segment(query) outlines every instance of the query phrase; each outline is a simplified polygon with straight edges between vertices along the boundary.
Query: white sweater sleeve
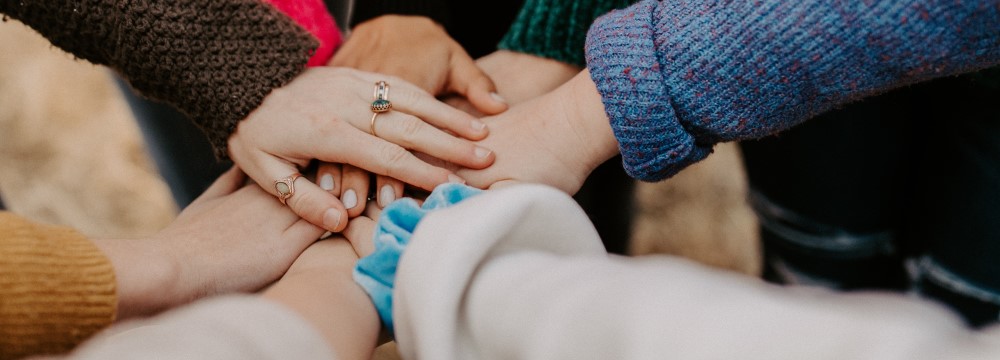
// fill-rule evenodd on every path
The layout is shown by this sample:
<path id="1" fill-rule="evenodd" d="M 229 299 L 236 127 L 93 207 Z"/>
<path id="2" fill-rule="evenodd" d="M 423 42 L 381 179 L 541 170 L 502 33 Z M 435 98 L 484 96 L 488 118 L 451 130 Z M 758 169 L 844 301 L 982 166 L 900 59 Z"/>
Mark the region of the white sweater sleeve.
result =
<path id="1" fill-rule="evenodd" d="M 479 195 L 455 206 L 429 215 L 418 227 L 400 263 L 394 306 L 398 347 L 406 359 L 714 359 L 921 359 L 1000 358 L 1000 328 L 976 333 L 965 328 L 954 315 L 933 304 L 896 295 L 871 293 L 845 295 L 817 289 L 771 286 L 756 279 L 713 270 L 685 260 L 663 256 L 628 258 L 607 255 L 586 216 L 570 198 L 558 191 L 538 186 L 519 186 Z"/>
<path id="2" fill-rule="evenodd" d="M 204 300 L 152 318 L 128 322 L 114 326 L 81 346 L 66 358 L 74 360 L 161 359 L 165 360 L 198 359 L 267 360 L 292 359 L 335 359 L 334 355 L 320 334 L 307 322 L 289 309 L 256 296 L 230 296 Z"/>

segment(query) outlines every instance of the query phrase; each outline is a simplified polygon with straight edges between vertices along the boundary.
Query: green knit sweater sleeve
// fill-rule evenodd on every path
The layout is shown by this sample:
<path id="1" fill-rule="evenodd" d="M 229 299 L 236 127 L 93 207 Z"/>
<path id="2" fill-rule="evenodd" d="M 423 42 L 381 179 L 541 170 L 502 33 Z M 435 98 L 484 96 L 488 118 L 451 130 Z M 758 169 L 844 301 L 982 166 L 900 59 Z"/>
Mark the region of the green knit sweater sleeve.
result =
<path id="1" fill-rule="evenodd" d="M 623 8 L 636 2 L 635 0 L 527 0 L 507 33 L 501 41 L 498 48 L 531 54 L 585 67 L 584 46 L 587 30 L 596 18 L 614 9 Z"/>
<path id="2" fill-rule="evenodd" d="M 226 158 L 226 141 L 239 122 L 250 114 L 272 90 L 289 82 L 302 71 L 318 43 L 309 33 L 275 8 L 258 0 L 0 0 L 0 13 L 20 21 L 36 30 L 58 47 L 80 58 L 115 69 L 137 90 L 144 95 L 171 104 L 189 115 L 209 137 L 219 158 Z"/>

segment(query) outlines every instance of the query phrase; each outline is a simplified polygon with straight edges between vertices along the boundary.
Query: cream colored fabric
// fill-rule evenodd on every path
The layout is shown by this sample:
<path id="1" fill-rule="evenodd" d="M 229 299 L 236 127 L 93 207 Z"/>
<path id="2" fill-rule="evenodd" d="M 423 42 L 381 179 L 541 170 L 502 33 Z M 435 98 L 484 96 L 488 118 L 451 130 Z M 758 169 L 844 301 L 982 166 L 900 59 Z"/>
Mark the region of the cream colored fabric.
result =
<path id="1" fill-rule="evenodd" d="M 324 340 L 310 324 L 289 309 L 256 296 L 230 296 L 204 300 L 180 309 L 149 319 L 120 324 L 83 345 L 68 357 L 73 360 L 190 359 L 236 360 L 335 359 L 333 354 Z"/>
<path id="2" fill-rule="evenodd" d="M 394 306 L 397 340 L 402 355 L 409 359 L 904 359 L 1000 359 L 1000 331 L 994 328 L 977 334 L 964 328 L 956 317 L 937 305 L 895 295 L 873 293 L 846 295 L 808 288 L 779 288 L 752 278 L 717 271 L 677 258 L 662 256 L 628 258 L 606 255 L 586 216 L 569 197 L 548 187 L 525 185 L 483 194 L 423 219 L 400 263 Z"/>

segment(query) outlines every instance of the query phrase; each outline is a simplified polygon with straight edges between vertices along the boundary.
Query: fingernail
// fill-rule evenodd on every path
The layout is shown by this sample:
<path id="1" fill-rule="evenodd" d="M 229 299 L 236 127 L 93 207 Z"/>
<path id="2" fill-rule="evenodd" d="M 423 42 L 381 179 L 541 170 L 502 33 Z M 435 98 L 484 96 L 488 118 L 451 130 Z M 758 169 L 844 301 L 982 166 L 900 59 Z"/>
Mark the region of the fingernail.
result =
<path id="1" fill-rule="evenodd" d="M 449 174 L 448 177 L 448 181 L 449 183 L 453 183 L 466 184 L 466 181 L 460 177 L 454 174 Z"/>
<path id="2" fill-rule="evenodd" d="M 343 195 L 341 200 L 346 209 L 352 209 L 357 206 L 358 202 L 357 195 L 353 189 L 348 189 Z"/>
<path id="3" fill-rule="evenodd" d="M 389 185 L 383 185 L 380 191 L 378 202 L 380 207 L 384 207 L 390 203 L 395 200 L 395 193 L 393 188 Z"/>
<path id="4" fill-rule="evenodd" d="M 327 231 L 319 237 L 320 240 L 328 238 L 334 234 L 330 231 Z"/>
<path id="5" fill-rule="evenodd" d="M 474 119 L 471 123 L 471 127 L 475 130 L 482 130 L 486 128 L 486 124 L 478 119 Z"/>
<path id="6" fill-rule="evenodd" d="M 493 99 L 499 102 L 506 103 L 506 100 L 496 92 L 491 92 L 490 95 Z"/>
<path id="7" fill-rule="evenodd" d="M 329 191 L 333 191 L 334 187 L 334 183 L 333 178 L 331 174 L 325 174 L 321 176 L 320 181 L 320 187 L 324 190 Z"/>
<path id="8" fill-rule="evenodd" d="M 491 152 L 492 151 L 485 148 L 480 147 L 476 147 L 475 150 L 475 155 L 479 158 L 484 158 L 488 156 Z"/>
<path id="9" fill-rule="evenodd" d="M 339 225 L 341 217 L 339 212 L 335 209 L 331 208 L 326 211 L 324 215 L 323 222 L 324 225 L 327 229 L 332 231 L 336 229 Z"/>

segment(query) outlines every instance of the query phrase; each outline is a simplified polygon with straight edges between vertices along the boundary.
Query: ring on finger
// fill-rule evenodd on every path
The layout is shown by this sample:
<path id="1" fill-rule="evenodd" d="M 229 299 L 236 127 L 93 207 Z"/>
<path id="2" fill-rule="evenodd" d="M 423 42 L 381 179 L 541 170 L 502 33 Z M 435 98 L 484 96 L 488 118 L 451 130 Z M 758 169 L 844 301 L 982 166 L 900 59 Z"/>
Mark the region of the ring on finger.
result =
<path id="1" fill-rule="evenodd" d="M 374 112 L 372 116 L 370 122 L 370 131 L 372 135 L 378 137 L 375 128 L 376 119 L 379 114 L 378 112 Z"/>
<path id="2" fill-rule="evenodd" d="M 389 92 L 389 86 L 387 82 L 383 81 L 379 81 L 375 83 L 375 88 L 373 96 L 374 100 L 371 104 L 371 110 L 375 113 L 380 113 L 389 111 L 391 109 L 392 105 L 388 98 Z"/>
<path id="3" fill-rule="evenodd" d="M 287 177 L 279 180 L 275 180 L 274 184 L 278 199 L 282 204 L 287 206 L 287 200 L 294 195 L 295 191 L 294 185 L 294 181 L 298 178 L 302 176 L 300 173 L 293 173 Z"/>

